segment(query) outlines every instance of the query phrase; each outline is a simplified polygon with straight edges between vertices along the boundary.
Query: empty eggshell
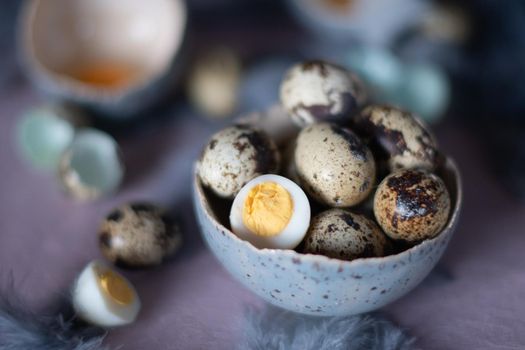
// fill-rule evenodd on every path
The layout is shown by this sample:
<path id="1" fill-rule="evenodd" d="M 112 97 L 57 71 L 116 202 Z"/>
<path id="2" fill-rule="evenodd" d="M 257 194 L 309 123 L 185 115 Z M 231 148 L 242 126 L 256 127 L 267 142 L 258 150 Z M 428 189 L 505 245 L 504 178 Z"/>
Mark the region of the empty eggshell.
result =
<path id="1" fill-rule="evenodd" d="M 203 152 L 198 169 L 199 176 L 203 184 L 221 197 L 233 199 L 243 186 L 252 179 L 260 175 L 278 172 L 280 157 L 274 142 L 267 134 L 260 130 L 247 125 L 238 125 L 226 128 L 213 135 Z"/>
<path id="2" fill-rule="evenodd" d="M 124 166 L 120 154 L 120 150 L 115 140 L 109 135 L 99 130 L 87 128 L 78 132 L 69 147 L 62 155 L 59 165 L 59 179 L 67 193 L 73 197 L 82 200 L 95 199 L 103 195 L 110 194 L 117 190 L 121 183 L 124 175 Z"/>
<path id="3" fill-rule="evenodd" d="M 353 213 L 342 209 L 329 209 L 319 214 L 313 218 L 305 239 L 304 253 L 319 254 L 334 258 L 345 260 L 351 260 L 359 258 L 363 258 L 383 256 L 387 245 L 387 238 L 377 225 L 371 220 L 362 215 Z"/>
<path id="4" fill-rule="evenodd" d="M 288 71 L 281 84 L 280 93 L 281 102 L 295 123 L 300 126 L 305 126 L 317 122 L 331 122 L 344 123 L 350 120 L 351 116 L 355 114 L 365 101 L 364 89 L 360 81 L 350 72 L 341 67 L 322 61 L 308 61 L 294 66 Z"/>
<path id="5" fill-rule="evenodd" d="M 378 148 L 381 153 L 385 154 L 390 171 L 394 171 L 398 169 L 417 168 L 423 168 L 431 171 L 437 167 L 440 159 L 437 143 L 432 135 L 415 115 L 395 107 L 384 105 L 375 105 L 365 108 L 354 120 L 355 126 L 358 131 L 370 139 L 372 145 Z"/>
<path id="6" fill-rule="evenodd" d="M 166 257 L 176 252 L 181 245 L 182 237 L 179 226 L 163 209 L 148 203 L 137 202 L 123 205 L 113 210 L 103 221 L 99 230 L 99 245 L 104 256 L 114 264 L 121 267 L 146 267 L 160 264 Z"/>
<path id="7" fill-rule="evenodd" d="M 22 63 L 31 81 L 42 91 L 55 100 L 71 102 L 98 111 L 101 117 L 125 120 L 137 115 L 157 102 L 168 94 L 181 69 L 187 18 L 186 2 L 182 0 L 130 0 L 126 1 L 54 0 L 50 1 L 26 1 L 20 19 L 20 43 Z"/>
<path id="8" fill-rule="evenodd" d="M 18 125 L 18 145 L 23 156 L 33 165 L 40 169 L 53 170 L 57 168 L 61 155 L 73 140 L 75 129 L 74 121 L 68 117 L 73 116 L 74 112 L 58 105 L 49 105 L 30 109 L 24 113 Z"/>
<path id="9" fill-rule="evenodd" d="M 352 131 L 330 123 L 318 123 L 303 129 L 297 139 L 294 158 L 297 174 L 305 190 L 312 196 L 322 203 L 334 207 L 348 207 L 358 204 L 368 196 L 372 189 L 375 180 L 376 172 L 375 162 L 372 153 L 364 143 Z"/>
<path id="10" fill-rule="evenodd" d="M 374 213 L 377 221 L 387 235 L 394 239 L 403 240 L 409 242 L 416 242 L 433 237 L 439 233 L 447 222 L 450 210 L 450 197 L 444 182 L 436 175 L 420 170 L 401 170 L 386 177 L 377 188 L 374 199 Z"/>

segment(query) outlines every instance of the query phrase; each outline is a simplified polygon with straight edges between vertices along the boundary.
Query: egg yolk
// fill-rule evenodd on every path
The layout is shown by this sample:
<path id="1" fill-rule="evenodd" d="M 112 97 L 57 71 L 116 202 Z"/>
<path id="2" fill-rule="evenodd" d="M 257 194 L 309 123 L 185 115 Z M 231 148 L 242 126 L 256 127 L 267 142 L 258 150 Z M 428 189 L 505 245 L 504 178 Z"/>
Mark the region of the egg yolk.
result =
<path id="1" fill-rule="evenodd" d="M 288 224 L 293 213 L 293 201 L 290 194 L 285 188 L 278 184 L 273 182 L 264 182 L 256 185 L 250 190 L 244 203 L 242 215 L 244 225 L 253 233 L 262 236 L 274 236 L 280 233 Z"/>
<path id="2" fill-rule="evenodd" d="M 108 295 L 115 301 L 120 304 L 124 305 L 128 305 L 132 303 L 134 296 L 133 292 L 126 281 L 120 276 L 116 273 L 110 270 L 107 270 L 100 273 L 98 277 L 100 285 L 103 291 Z"/>

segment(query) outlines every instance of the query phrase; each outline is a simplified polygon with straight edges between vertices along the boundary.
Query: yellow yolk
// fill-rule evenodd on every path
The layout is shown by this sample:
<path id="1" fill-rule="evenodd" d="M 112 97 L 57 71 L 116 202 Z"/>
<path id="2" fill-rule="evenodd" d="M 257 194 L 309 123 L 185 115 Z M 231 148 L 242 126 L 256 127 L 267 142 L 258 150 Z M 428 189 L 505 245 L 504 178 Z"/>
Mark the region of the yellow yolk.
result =
<path id="1" fill-rule="evenodd" d="M 115 301 L 120 304 L 124 305 L 128 305 L 132 303 L 134 296 L 133 292 L 124 279 L 114 272 L 110 270 L 106 270 L 99 273 L 98 277 L 100 285 L 103 291 L 108 295 Z"/>
<path id="2" fill-rule="evenodd" d="M 293 213 L 293 201 L 289 193 L 285 188 L 278 184 L 273 182 L 264 182 L 256 185 L 250 190 L 244 203 L 242 215 L 244 225 L 253 233 L 262 236 L 274 236 L 280 233 L 288 224 Z"/>

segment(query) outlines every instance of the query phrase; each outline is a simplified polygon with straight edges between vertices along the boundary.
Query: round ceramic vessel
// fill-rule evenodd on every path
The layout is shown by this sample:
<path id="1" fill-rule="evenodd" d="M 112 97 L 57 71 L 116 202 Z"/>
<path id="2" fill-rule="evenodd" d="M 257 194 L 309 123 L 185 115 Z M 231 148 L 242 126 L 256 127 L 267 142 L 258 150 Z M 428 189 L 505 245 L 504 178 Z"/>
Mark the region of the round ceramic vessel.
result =
<path id="1" fill-rule="evenodd" d="M 125 119 L 138 114 L 168 93 L 180 69 L 181 53 L 186 28 L 187 12 L 184 0 L 130 0 L 126 1 L 108 0 L 26 0 L 19 22 L 19 46 L 22 62 L 28 76 L 37 88 L 52 98 L 82 105 L 114 119 Z"/>
<path id="2" fill-rule="evenodd" d="M 457 223 L 462 200 L 462 192 L 459 172 L 454 162 L 450 158 L 438 173 L 445 181 L 453 203 L 448 223 L 441 233 L 433 239 L 427 240 L 401 253 L 384 257 L 359 259 L 351 261 L 344 261 L 319 255 L 301 254 L 292 250 L 258 249 L 234 235 L 224 223 L 228 222 L 229 203 L 219 200 L 204 189 L 195 172 L 193 185 L 194 205 L 202 234 L 209 247 L 225 268 L 238 280 L 256 294 L 272 304 L 299 313 L 325 316 L 352 315 L 370 311 L 383 307 L 409 292 L 425 278 L 437 263 L 449 243 Z"/>

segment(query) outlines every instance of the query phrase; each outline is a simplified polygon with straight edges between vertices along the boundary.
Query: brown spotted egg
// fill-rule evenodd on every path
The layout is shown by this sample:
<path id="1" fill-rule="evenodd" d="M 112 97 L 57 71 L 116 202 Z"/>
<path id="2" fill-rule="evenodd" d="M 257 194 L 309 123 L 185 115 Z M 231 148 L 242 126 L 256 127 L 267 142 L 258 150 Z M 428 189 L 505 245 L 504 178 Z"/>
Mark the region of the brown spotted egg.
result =
<path id="1" fill-rule="evenodd" d="M 394 239 L 407 241 L 413 243 L 436 236 L 443 228 L 447 222 L 449 215 L 451 204 L 449 193 L 443 181 L 437 176 L 422 170 L 401 170 L 386 177 L 377 188 L 374 199 L 374 214 L 377 221 L 387 235 Z"/>
<path id="2" fill-rule="evenodd" d="M 280 157 L 275 144 L 267 134 L 260 130 L 247 125 L 236 125 L 222 130 L 212 136 L 204 150 L 198 166 L 198 174 L 203 184 L 221 197 L 233 199 L 240 190 L 247 182 L 260 175 L 278 172 Z"/>
<path id="3" fill-rule="evenodd" d="M 359 258 L 378 257 L 384 255 L 388 242 L 386 237 L 376 223 L 362 215 L 357 214 L 341 209 L 329 209 L 319 214 L 313 218 L 309 229 L 305 238 L 304 252 L 307 253 L 324 255 L 333 258 L 345 260 L 351 260 Z"/>
<path id="4" fill-rule="evenodd" d="M 371 191 L 375 180 L 376 172 L 375 162 L 372 153 L 368 148 L 352 131 L 331 123 L 318 123 L 305 128 L 299 133 L 296 143 L 294 159 L 297 174 L 304 189 L 313 197 L 323 204 L 334 207 L 347 207 L 357 205 L 366 198 Z"/>
<path id="5" fill-rule="evenodd" d="M 182 235 L 178 225 L 165 211 L 153 205 L 146 203 L 130 203 L 115 209 L 102 221 L 99 231 L 99 246 L 104 256 L 115 265 L 122 267 L 146 267 L 160 264 L 164 258 L 175 253 L 181 245 Z"/>
<path id="6" fill-rule="evenodd" d="M 281 84 L 280 91 L 280 100 L 294 122 L 301 127 L 318 122 L 330 122 L 345 123 L 353 116 L 364 103 L 366 99 L 363 86 L 356 76 L 343 68 L 323 61 L 308 61 L 294 66 L 287 72 Z"/>
<path id="7" fill-rule="evenodd" d="M 436 141 L 432 135 L 415 115 L 395 107 L 383 105 L 374 105 L 366 108 L 353 120 L 357 130 L 370 139 L 372 145 L 379 148 L 380 152 L 386 155 L 389 170 L 394 171 L 399 169 L 418 168 L 423 168 L 431 171 L 437 167 L 440 158 Z"/>

